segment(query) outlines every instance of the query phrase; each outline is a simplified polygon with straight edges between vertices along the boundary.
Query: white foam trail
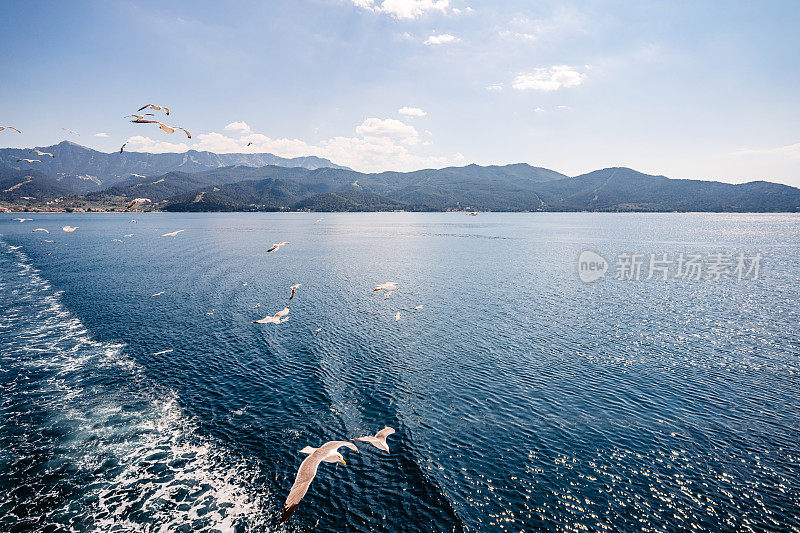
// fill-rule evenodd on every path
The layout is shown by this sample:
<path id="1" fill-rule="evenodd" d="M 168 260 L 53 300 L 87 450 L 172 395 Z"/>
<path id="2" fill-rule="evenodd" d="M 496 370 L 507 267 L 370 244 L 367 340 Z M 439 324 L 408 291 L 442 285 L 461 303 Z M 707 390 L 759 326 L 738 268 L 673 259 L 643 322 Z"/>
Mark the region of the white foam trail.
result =
<path id="1" fill-rule="evenodd" d="M 0 506 L 10 510 L 6 519 L 20 518 L 41 529 L 152 531 L 166 532 L 188 527 L 193 531 L 233 531 L 239 528 L 266 530 L 269 496 L 254 481 L 257 470 L 216 443 L 199 435 L 192 421 L 182 411 L 173 392 L 157 393 L 136 362 L 123 353 L 125 345 L 92 341 L 84 325 L 63 306 L 59 293 L 51 288 L 20 249 L 13 250 L 0 239 L 0 322 L 0 367 L 16 376 L 5 389 L 0 407 L 0 434 L 12 427 L 30 441 L 3 453 L 24 465 L 33 445 L 37 454 L 51 453 L 45 473 L 18 472 L 19 481 L 31 483 L 38 490 L 27 497 L 0 493 Z M 27 426 L 19 420 L 26 420 L 34 410 L 43 415 Z M 51 505 L 42 505 L 38 500 L 45 491 Z M 34 506 L 39 516 L 21 515 Z M 61 498 L 49 497 L 60 490 L 66 494 Z M 42 434 L 56 435 L 43 443 Z"/>

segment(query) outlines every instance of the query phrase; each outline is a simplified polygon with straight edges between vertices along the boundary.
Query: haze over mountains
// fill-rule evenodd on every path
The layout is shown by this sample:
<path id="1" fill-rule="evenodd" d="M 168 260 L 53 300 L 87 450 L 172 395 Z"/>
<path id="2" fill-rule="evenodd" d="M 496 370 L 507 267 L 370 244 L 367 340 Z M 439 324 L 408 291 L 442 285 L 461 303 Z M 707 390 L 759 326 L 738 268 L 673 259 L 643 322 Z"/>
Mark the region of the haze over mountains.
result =
<path id="1" fill-rule="evenodd" d="M 644 174 L 627 168 L 607 168 L 571 178 L 555 171 L 525 164 L 453 167 L 406 172 L 360 173 L 315 157 L 286 159 L 269 154 L 218 154 L 190 151 L 183 154 L 103 153 L 66 142 L 42 150 L 52 152 L 56 158 L 38 157 L 42 163 L 20 164 L 15 159 L 29 156 L 29 151 L 18 149 L 0 149 L 0 200 L 19 208 L 34 208 L 56 201 L 59 206 L 119 209 L 136 196 L 152 199 L 152 209 L 172 211 L 248 211 L 273 210 L 358 211 L 395 210 L 590 211 L 759 211 L 800 212 L 800 188 L 762 181 L 739 184 L 669 178 Z"/>

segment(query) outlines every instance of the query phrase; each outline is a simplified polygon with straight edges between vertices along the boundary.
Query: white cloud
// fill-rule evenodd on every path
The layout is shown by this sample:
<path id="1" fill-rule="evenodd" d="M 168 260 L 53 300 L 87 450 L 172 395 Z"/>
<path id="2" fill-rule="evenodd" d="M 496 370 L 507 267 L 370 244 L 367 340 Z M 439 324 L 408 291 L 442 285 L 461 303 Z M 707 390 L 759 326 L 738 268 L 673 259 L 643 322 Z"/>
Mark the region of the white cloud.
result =
<path id="1" fill-rule="evenodd" d="M 94 137 L 106 138 L 109 137 L 109 134 L 105 132 L 94 133 Z"/>
<path id="2" fill-rule="evenodd" d="M 190 149 L 209 151 L 219 153 L 259 153 L 266 152 L 287 158 L 307 156 L 318 156 L 361 171 L 405 170 L 446 166 L 459 163 L 464 157 L 430 155 L 431 144 L 420 140 L 418 131 L 412 126 L 396 119 L 370 117 L 355 128 L 355 136 L 337 136 L 312 144 L 300 139 L 274 138 L 239 127 L 228 128 L 232 136 L 216 132 L 196 134 L 191 145 L 154 140 L 148 137 L 138 136 L 129 139 L 128 149 L 132 151 L 142 151 L 154 153 L 184 152 Z M 239 133 L 244 131 L 250 131 L 244 135 Z"/>
<path id="3" fill-rule="evenodd" d="M 534 112 L 538 113 L 542 113 L 546 112 L 545 108 L 537 107 L 534 110 Z"/>
<path id="4" fill-rule="evenodd" d="M 512 84 L 513 88 L 519 90 L 530 90 L 553 91 L 564 88 L 579 86 L 587 76 L 578 72 L 571 67 L 564 65 L 556 65 L 545 68 L 537 68 L 533 72 L 519 74 L 514 80 Z"/>
<path id="5" fill-rule="evenodd" d="M 795 144 L 769 149 L 744 149 L 737 152 L 738 154 L 747 155 L 785 155 L 795 157 L 800 157 L 800 143 L 795 143 Z"/>
<path id="6" fill-rule="evenodd" d="M 541 19 L 530 19 L 524 16 L 513 17 L 506 27 L 498 32 L 501 37 L 526 41 L 543 40 L 558 40 L 573 37 L 578 34 L 585 33 L 589 24 L 589 19 L 576 10 L 562 6 L 556 9 L 549 17 Z"/>
<path id="7" fill-rule="evenodd" d="M 501 91 L 503 88 L 503 84 L 492 84 L 494 85 L 490 85 L 485 88 L 488 91 L 494 92 Z"/>
<path id="8" fill-rule="evenodd" d="M 559 105 L 558 104 L 557 109 L 562 110 L 569 110 L 573 109 L 569 106 L 563 105 Z"/>
<path id="9" fill-rule="evenodd" d="M 447 44 L 456 42 L 460 41 L 460 39 L 451 34 L 439 34 L 437 35 L 432 35 L 426 40 L 424 42 L 425 45 L 434 45 Z"/>
<path id="10" fill-rule="evenodd" d="M 361 8 L 376 12 L 386 13 L 399 19 L 413 19 L 432 11 L 446 12 L 449 5 L 449 0 L 384 0 L 378 4 L 373 0 L 351 0 L 354 5 Z"/>
<path id="11" fill-rule="evenodd" d="M 414 127 L 396 119 L 367 118 L 363 123 L 356 128 L 356 133 L 366 138 L 388 138 L 393 140 L 397 140 L 406 144 L 415 144 L 418 139 L 418 132 Z"/>
<path id="12" fill-rule="evenodd" d="M 224 127 L 224 130 L 229 131 L 235 131 L 239 132 L 244 135 L 244 134 L 248 134 L 252 131 L 248 124 L 243 121 L 235 122 L 230 123 Z"/>
<path id="13" fill-rule="evenodd" d="M 424 117 L 428 114 L 424 110 L 414 107 L 404 106 L 398 110 L 398 113 L 403 115 L 417 117 Z"/>
<path id="14" fill-rule="evenodd" d="M 134 136 L 128 139 L 128 145 L 126 149 L 129 151 L 156 153 L 180 153 L 185 152 L 191 148 L 186 143 L 173 143 L 161 141 L 157 141 L 145 136 Z"/>

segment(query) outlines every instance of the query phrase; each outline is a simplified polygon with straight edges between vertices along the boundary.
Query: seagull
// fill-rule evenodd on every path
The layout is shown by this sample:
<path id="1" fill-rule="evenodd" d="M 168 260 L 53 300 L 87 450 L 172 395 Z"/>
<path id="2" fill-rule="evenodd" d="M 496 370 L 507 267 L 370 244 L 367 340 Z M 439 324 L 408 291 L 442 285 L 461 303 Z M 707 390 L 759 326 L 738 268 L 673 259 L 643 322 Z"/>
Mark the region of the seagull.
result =
<path id="1" fill-rule="evenodd" d="M 251 142 L 247 142 L 249 143 L 245 146 L 247 147 L 251 146 L 253 143 Z"/>
<path id="2" fill-rule="evenodd" d="M 280 324 L 288 320 L 288 316 L 285 316 L 289 314 L 289 308 L 288 306 L 283 309 L 272 316 L 268 316 L 264 318 L 259 320 L 253 321 L 253 323 L 269 323 Z"/>
<path id="3" fill-rule="evenodd" d="M 396 282 L 388 282 L 381 284 L 376 287 L 372 290 L 372 292 L 384 290 L 384 291 L 388 291 L 399 290 Z"/>
<path id="4" fill-rule="evenodd" d="M 173 237 L 177 236 L 178 233 L 185 231 L 186 230 L 181 229 L 174 232 L 164 234 L 159 237 Z"/>
<path id="5" fill-rule="evenodd" d="M 467 213 L 468 216 L 477 216 L 478 214 L 478 213 L 474 211 L 472 212 Z"/>
<path id="6" fill-rule="evenodd" d="M 14 221 L 20 221 L 18 222 L 23 223 L 26 221 L 31 221 L 34 219 L 24 218 L 15 218 L 11 220 Z"/>
<path id="7" fill-rule="evenodd" d="M 4 127 L 0 127 L 0 131 L 2 131 L 6 129 L 10 129 L 16 131 L 17 133 L 21 133 L 21 131 L 14 127 L 10 126 L 6 126 Z"/>
<path id="8" fill-rule="evenodd" d="M 174 349 L 167 349 L 169 350 L 165 350 L 153 353 L 154 356 L 164 355 L 165 354 L 170 353 L 174 351 Z"/>
<path id="9" fill-rule="evenodd" d="M 115 242 L 121 242 L 119 243 L 124 242 L 120 239 L 115 239 L 117 238 L 113 239 L 110 241 Z"/>
<path id="10" fill-rule="evenodd" d="M 253 307 L 256 308 L 257 308 L 261 306 L 260 302 L 259 302 Z"/>
<path id="11" fill-rule="evenodd" d="M 423 305 L 419 305 L 415 307 L 414 310 L 421 310 L 423 307 Z"/>
<path id="12" fill-rule="evenodd" d="M 390 453 L 387 441 L 386 440 L 388 436 L 394 434 L 395 430 L 392 428 L 387 426 L 382 430 L 378 432 L 375 436 L 368 436 L 360 437 L 353 440 L 367 442 L 373 445 L 379 449 Z"/>
<path id="13" fill-rule="evenodd" d="M 135 206 L 136 204 L 141 203 L 152 203 L 152 201 L 148 198 L 135 198 L 131 203 L 126 206 L 126 210 L 128 210 Z"/>
<path id="14" fill-rule="evenodd" d="M 345 446 L 357 452 L 359 451 L 353 443 L 345 441 L 330 441 L 316 449 L 309 447 L 302 449 L 303 453 L 311 453 L 303 462 L 298 470 L 294 483 L 286 500 L 280 519 L 280 525 L 288 520 L 299 504 L 307 492 L 310 485 L 316 475 L 320 462 L 340 462 L 345 465 L 347 465 L 342 455 L 337 451 L 340 447 Z"/>
<path id="15" fill-rule="evenodd" d="M 302 285 L 300 284 L 296 284 L 290 287 L 291 291 L 291 292 L 289 300 L 290 300 L 294 297 L 296 289 L 300 288 Z"/>
<path id="16" fill-rule="evenodd" d="M 165 291 L 161 291 L 156 293 L 150 296 L 153 296 L 151 297 L 159 296 L 165 294 Z"/>
<path id="17" fill-rule="evenodd" d="M 288 241 L 284 241 L 282 242 L 273 244 L 273 246 L 267 250 L 268 253 L 276 250 L 288 244 Z"/>
<path id="18" fill-rule="evenodd" d="M 37 232 L 42 231 L 46 233 L 50 233 L 49 230 L 42 228 L 37 228 L 31 231 L 33 232 Z"/>
<path id="19" fill-rule="evenodd" d="M 398 321 L 400 320 L 401 316 L 401 315 L 400 311 L 398 311 L 395 316 L 395 320 Z"/>
<path id="20" fill-rule="evenodd" d="M 323 330 L 322 329 L 321 327 L 319 328 L 317 328 L 314 332 L 315 336 L 316 335 Z"/>
<path id="21" fill-rule="evenodd" d="M 53 158 L 54 158 L 54 155 L 52 153 L 44 152 L 41 151 L 37 149 L 32 149 L 31 152 L 33 152 L 37 154 L 39 156 L 49 156 Z"/>
<path id="22" fill-rule="evenodd" d="M 122 236 L 124 237 L 122 238 L 128 238 L 133 237 L 133 234 L 127 234 Z"/>
<path id="23" fill-rule="evenodd" d="M 14 250 L 14 251 L 19 249 L 22 247 L 20 246 L 16 246 L 8 245 L 9 249 Z"/>
<path id="24" fill-rule="evenodd" d="M 123 153 L 124 150 L 128 143 L 128 141 L 126 141 L 121 147 L 119 151 L 119 153 Z"/>
<path id="25" fill-rule="evenodd" d="M 81 135 L 75 131 L 71 130 L 72 129 L 64 128 L 62 127 L 61 129 L 68 132 L 69 133 L 77 135 Z"/>
<path id="26" fill-rule="evenodd" d="M 187 130 L 183 128 L 179 127 L 175 127 L 175 129 L 179 129 L 183 131 L 187 136 L 187 138 L 191 139 L 192 138 L 191 133 Z"/>
<path id="27" fill-rule="evenodd" d="M 384 300 L 388 299 L 393 293 L 390 291 L 389 291 L 385 293 Z"/>
<path id="28" fill-rule="evenodd" d="M 164 109 L 163 110 L 165 111 L 166 115 L 170 114 L 169 110 L 170 109 L 165 106 L 157 106 L 152 104 L 148 104 L 144 106 L 143 106 L 136 111 L 141 111 L 148 108 L 156 111 Z"/>
<path id="29" fill-rule="evenodd" d="M 73 232 L 78 229 L 79 229 L 78 227 L 74 227 L 67 225 L 68 226 L 63 226 L 62 229 L 65 232 Z"/>
<path id="30" fill-rule="evenodd" d="M 248 282 L 246 281 L 242 283 L 242 286 L 247 286 Z"/>
<path id="31" fill-rule="evenodd" d="M 41 161 L 37 159 L 38 160 L 23 158 L 19 159 L 18 158 L 17 162 L 25 162 L 30 163 L 37 162 L 41 162 Z"/>

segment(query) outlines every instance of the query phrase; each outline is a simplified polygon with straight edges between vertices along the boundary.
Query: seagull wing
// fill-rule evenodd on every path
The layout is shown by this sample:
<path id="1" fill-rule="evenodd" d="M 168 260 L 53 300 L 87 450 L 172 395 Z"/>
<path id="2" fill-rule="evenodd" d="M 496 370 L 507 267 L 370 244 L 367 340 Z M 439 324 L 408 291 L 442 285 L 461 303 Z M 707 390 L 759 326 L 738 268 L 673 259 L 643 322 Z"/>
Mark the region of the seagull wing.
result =
<path id="1" fill-rule="evenodd" d="M 183 131 L 187 136 L 187 138 L 191 139 L 192 138 L 191 133 L 187 130 L 183 128 L 179 127 L 176 127 L 176 129 L 179 129 Z"/>
<path id="2" fill-rule="evenodd" d="M 281 524 L 288 520 L 295 510 L 306 493 L 317 472 L 318 467 L 324 456 L 319 449 L 304 459 L 298 471 L 294 483 L 285 502 L 281 515 L 280 522 Z"/>
<path id="3" fill-rule="evenodd" d="M 390 435 L 394 434 L 395 432 L 394 428 L 389 427 L 385 427 L 385 428 L 377 433 L 375 437 L 379 439 L 384 439 Z"/>
<path id="4" fill-rule="evenodd" d="M 278 244 L 275 244 L 267 250 L 268 253 L 273 251 L 280 247 L 279 246 Z"/>
<path id="5" fill-rule="evenodd" d="M 158 122 L 160 129 L 168 133 L 174 133 L 175 130 L 172 128 L 162 123 Z"/>
<path id="6" fill-rule="evenodd" d="M 288 314 L 289 314 L 289 308 L 288 306 L 283 309 L 275 314 L 273 318 L 279 319 L 284 316 Z"/>

